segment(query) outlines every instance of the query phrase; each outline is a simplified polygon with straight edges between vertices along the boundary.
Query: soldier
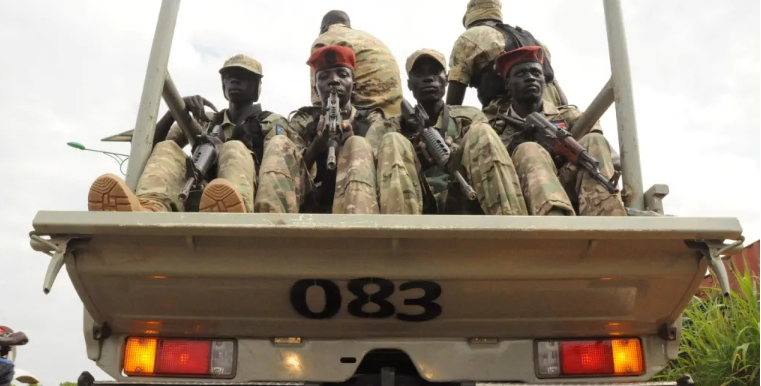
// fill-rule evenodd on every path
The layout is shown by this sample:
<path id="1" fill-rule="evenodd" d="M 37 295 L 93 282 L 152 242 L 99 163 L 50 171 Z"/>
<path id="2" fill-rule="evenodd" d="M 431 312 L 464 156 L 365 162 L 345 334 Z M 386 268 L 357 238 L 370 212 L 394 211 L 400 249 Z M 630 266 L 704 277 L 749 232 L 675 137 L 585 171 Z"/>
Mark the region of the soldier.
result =
<path id="1" fill-rule="evenodd" d="M 408 74 L 408 86 L 418 104 L 422 105 L 430 119 L 425 126 L 436 128 L 453 150 L 447 171 L 442 170 L 428 159 L 424 150 L 418 152 L 425 179 L 426 202 L 426 213 L 450 213 L 475 211 L 491 215 L 528 215 L 515 168 L 502 142 L 481 111 L 474 107 L 445 105 L 444 98 L 446 83 L 446 59 L 440 52 L 429 49 L 422 49 L 413 53 L 406 61 L 406 70 Z M 374 148 L 383 148 L 381 137 L 385 140 L 389 132 L 399 131 L 419 144 L 418 123 L 409 117 L 397 116 L 388 120 L 387 126 L 372 128 L 366 136 Z M 478 200 L 474 208 L 468 208 L 463 197 L 458 197 L 459 187 L 448 183 L 450 171 L 459 170 L 465 179 L 469 181 L 476 192 Z M 382 177 L 390 174 L 379 161 L 378 174 Z M 382 206 L 385 198 L 381 195 L 380 199 Z"/>
<path id="2" fill-rule="evenodd" d="M 304 107 L 294 112 L 290 120 L 291 129 L 300 134 L 307 144 L 305 150 L 281 136 L 274 137 L 265 152 L 261 173 L 261 186 L 256 198 L 255 208 L 256 212 L 290 213 L 305 212 L 353 214 L 379 214 L 374 153 L 364 135 L 375 126 L 383 124 L 385 116 L 380 108 L 372 109 L 363 117 L 357 116 L 357 109 L 351 104 L 351 96 L 354 85 L 354 73 L 356 58 L 352 50 L 342 46 L 326 46 L 313 52 L 307 63 L 315 72 L 315 89 L 321 99 L 322 107 Z M 342 128 L 343 133 L 336 151 L 337 163 L 335 170 L 327 169 L 328 133 L 322 130 L 326 127 L 326 118 L 323 112 L 327 107 L 331 89 L 335 90 L 343 121 Z M 407 143 L 407 158 L 414 160 L 414 151 L 411 144 Z M 399 157 L 399 151 L 393 146 L 389 146 L 389 157 Z"/>
<path id="3" fill-rule="evenodd" d="M 463 103 L 467 87 L 475 87 L 487 118 L 492 119 L 495 113 L 486 109 L 491 100 L 506 93 L 499 75 L 494 71 L 494 60 L 502 53 L 522 46 L 538 45 L 543 47 L 548 56 L 544 70 L 548 86 L 544 95 L 544 99 L 558 106 L 568 104 L 555 79 L 550 62 L 549 51 L 526 30 L 502 23 L 501 0 L 470 0 L 462 23 L 466 29 L 455 42 L 450 56 L 447 101 L 447 105 L 459 105 Z"/>
<path id="4" fill-rule="evenodd" d="M 310 47 L 312 52 L 319 48 L 333 45 L 350 47 L 356 55 L 355 87 L 351 102 L 361 115 L 374 108 L 381 108 L 387 117 L 399 114 L 402 97 L 401 82 L 399 67 L 394 57 L 386 45 L 374 36 L 364 31 L 353 29 L 348 15 L 342 11 L 334 10 L 325 14 L 321 23 L 320 34 Z M 321 106 L 321 100 L 314 90 L 314 70 L 310 74 L 312 102 L 314 106 Z"/>
<path id="5" fill-rule="evenodd" d="M 581 170 L 574 164 L 563 161 L 558 172 L 552 156 L 545 148 L 530 139 L 525 139 L 520 132 L 523 127 L 514 127 L 501 117 L 506 115 L 516 118 L 524 118 L 532 112 L 539 112 L 557 127 L 570 129 L 582 113 L 574 106 L 556 106 L 542 97 L 545 87 L 545 78 L 543 72 L 544 50 L 537 46 L 527 46 L 500 55 L 496 61 L 496 66 L 512 96 L 512 102 L 502 98 L 494 100 L 490 106 L 498 114 L 493 123 L 511 155 L 519 176 L 530 215 L 575 215 L 575 206 L 579 215 L 604 216 L 625 216 L 626 212 L 619 193 L 613 194 L 592 178 L 586 170 Z M 579 142 L 598 163 L 601 174 L 608 180 L 613 174 L 612 149 L 603 135 L 598 122 Z"/>
<path id="6" fill-rule="evenodd" d="M 252 212 L 256 183 L 256 169 L 254 157 L 260 157 L 268 141 L 278 132 L 282 132 L 287 125 L 286 118 L 264 110 L 257 103 L 261 92 L 262 66 L 257 60 L 243 55 L 235 55 L 226 61 L 220 71 L 223 92 L 230 106 L 210 117 L 204 111 L 204 104 L 216 111 L 213 105 L 201 97 L 184 97 L 188 110 L 197 120 L 210 120 L 209 128 L 219 124 L 223 129 L 223 139 L 204 134 L 201 140 L 213 143 L 218 151 L 216 178 L 206 185 L 200 198 L 199 212 Z M 187 179 L 187 156 L 182 149 L 188 141 L 176 125 L 170 129 L 173 119 L 166 116 L 157 125 L 157 136 L 167 138 L 156 144 L 141 176 L 134 194 L 122 179 L 112 174 L 106 174 L 97 178 L 90 188 L 88 200 L 89 211 L 127 211 L 180 212 L 185 211 L 185 206 L 178 196 Z"/>

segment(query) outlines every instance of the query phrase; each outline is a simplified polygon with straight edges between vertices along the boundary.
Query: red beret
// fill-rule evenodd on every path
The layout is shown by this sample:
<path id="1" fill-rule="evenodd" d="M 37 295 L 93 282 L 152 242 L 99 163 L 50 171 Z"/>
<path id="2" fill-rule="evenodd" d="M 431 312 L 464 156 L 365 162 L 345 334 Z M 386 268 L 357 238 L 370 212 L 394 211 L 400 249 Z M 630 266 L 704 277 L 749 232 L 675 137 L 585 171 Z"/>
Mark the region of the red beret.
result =
<path id="1" fill-rule="evenodd" d="M 511 68 L 518 64 L 529 61 L 534 61 L 543 64 L 544 60 L 544 53 L 541 47 L 537 46 L 526 46 L 504 53 L 497 57 L 495 61 L 496 70 L 503 78 L 507 77 Z"/>
<path id="2" fill-rule="evenodd" d="M 314 51 L 307 62 L 316 72 L 329 68 L 338 67 L 347 67 L 353 70 L 355 69 L 356 61 L 356 57 L 352 49 L 342 46 L 325 46 Z"/>

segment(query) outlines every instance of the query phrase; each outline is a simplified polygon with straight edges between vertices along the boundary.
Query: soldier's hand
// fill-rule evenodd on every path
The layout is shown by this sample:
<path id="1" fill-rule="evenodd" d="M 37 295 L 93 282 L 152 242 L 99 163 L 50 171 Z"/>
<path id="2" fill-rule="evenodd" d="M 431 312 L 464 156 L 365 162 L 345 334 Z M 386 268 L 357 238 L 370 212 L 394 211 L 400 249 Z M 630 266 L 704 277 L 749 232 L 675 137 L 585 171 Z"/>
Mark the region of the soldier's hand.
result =
<path id="1" fill-rule="evenodd" d="M 417 157 L 420 162 L 423 169 L 426 169 L 436 165 L 436 163 L 434 159 L 427 150 L 426 146 L 424 141 L 418 140 L 417 142 L 413 142 L 413 146 L 415 149 Z"/>
<path id="2" fill-rule="evenodd" d="M 314 154 L 319 154 L 325 152 L 327 152 L 328 134 L 324 132 L 325 124 L 325 117 L 321 115 L 319 118 L 316 129 L 316 135 L 309 147 L 310 147 L 310 151 L 314 152 Z"/>
<path id="3" fill-rule="evenodd" d="M 205 134 L 202 134 L 199 138 L 199 143 L 209 143 L 213 144 L 218 153 L 221 149 L 223 145 L 223 141 L 219 138 L 217 136 Z"/>
<path id="4" fill-rule="evenodd" d="M 400 121 L 401 131 L 405 133 L 417 133 L 420 129 L 420 125 L 417 119 L 413 116 L 407 116 L 401 115 Z"/>
<path id="5" fill-rule="evenodd" d="M 455 143 L 452 137 L 447 136 L 444 141 L 450 147 L 451 151 L 450 157 L 448 161 L 447 168 L 447 173 L 451 174 L 458 169 L 461 163 L 462 155 L 462 150 L 461 146 Z"/>
<path id="6" fill-rule="evenodd" d="M 186 110 L 192 114 L 195 119 L 204 122 L 209 122 L 210 120 L 205 112 L 205 106 L 210 107 L 215 113 L 219 113 L 217 109 L 211 102 L 204 98 L 199 95 L 184 97 L 183 100 L 186 106 Z"/>
<path id="7" fill-rule="evenodd" d="M 354 135 L 353 126 L 350 122 L 347 121 L 343 121 L 341 125 L 342 131 L 341 142 L 339 142 L 343 145 L 348 138 Z"/>

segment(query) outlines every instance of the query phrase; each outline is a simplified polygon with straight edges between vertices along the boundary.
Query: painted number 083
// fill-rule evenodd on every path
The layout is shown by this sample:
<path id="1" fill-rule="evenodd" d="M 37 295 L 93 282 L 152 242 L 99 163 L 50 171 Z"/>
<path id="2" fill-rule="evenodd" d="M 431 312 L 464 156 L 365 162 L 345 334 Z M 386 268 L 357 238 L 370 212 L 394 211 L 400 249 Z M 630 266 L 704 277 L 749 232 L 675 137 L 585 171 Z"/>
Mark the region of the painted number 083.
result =
<path id="1" fill-rule="evenodd" d="M 381 278 L 366 277 L 350 280 L 347 285 L 347 290 L 354 295 L 354 299 L 347 304 L 347 312 L 354 317 L 380 319 L 389 318 L 395 315 L 398 320 L 409 322 L 420 322 L 432 320 L 439 316 L 442 311 L 441 306 L 435 302 L 441 294 L 441 288 L 438 283 L 427 281 L 413 281 L 405 282 L 399 285 L 399 291 L 406 291 L 412 289 L 423 289 L 423 296 L 404 300 L 404 305 L 421 307 L 423 312 L 416 314 L 397 313 L 395 307 L 388 299 L 395 291 L 395 286 L 392 281 Z M 290 295 L 291 304 L 301 316 L 312 319 L 328 319 L 334 317 L 340 310 L 343 304 L 342 296 L 338 286 L 334 281 L 323 279 L 305 279 L 296 282 L 291 288 Z M 320 287 L 325 294 L 325 307 L 318 312 L 311 310 L 307 303 L 307 290 L 313 286 Z M 377 310 L 372 312 L 363 311 L 364 306 L 371 303 L 377 305 Z M 366 287 L 370 284 L 376 284 L 379 288 L 376 292 L 368 293 Z"/>

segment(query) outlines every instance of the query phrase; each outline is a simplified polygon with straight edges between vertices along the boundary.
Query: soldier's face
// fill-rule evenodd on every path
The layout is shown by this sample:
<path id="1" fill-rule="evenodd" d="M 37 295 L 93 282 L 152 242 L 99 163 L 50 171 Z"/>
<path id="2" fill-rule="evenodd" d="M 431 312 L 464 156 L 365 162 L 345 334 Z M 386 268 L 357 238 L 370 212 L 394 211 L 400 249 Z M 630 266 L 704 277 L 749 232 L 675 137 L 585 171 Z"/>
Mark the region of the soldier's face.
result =
<path id="1" fill-rule="evenodd" d="M 420 103 L 425 102 L 432 102 L 440 100 L 444 97 L 446 89 L 446 76 L 445 71 L 441 64 L 425 56 L 417 61 L 410 72 L 408 82 L 408 87 L 413 94 L 414 98 Z"/>
<path id="2" fill-rule="evenodd" d="M 526 62 L 514 66 L 510 71 L 508 82 L 513 99 L 520 102 L 534 102 L 540 100 L 544 91 L 545 85 L 545 81 L 541 63 L 536 62 Z"/>
<path id="3" fill-rule="evenodd" d="M 223 71 L 222 78 L 225 95 L 228 100 L 233 103 L 248 103 L 255 102 L 258 98 L 259 76 L 241 68 L 231 68 Z"/>
<path id="4" fill-rule="evenodd" d="M 335 86 L 341 106 L 346 105 L 350 101 L 354 83 L 354 75 L 352 70 L 346 67 L 336 67 L 323 70 L 316 73 L 315 89 L 322 101 L 323 106 L 326 106 L 331 89 Z"/>

